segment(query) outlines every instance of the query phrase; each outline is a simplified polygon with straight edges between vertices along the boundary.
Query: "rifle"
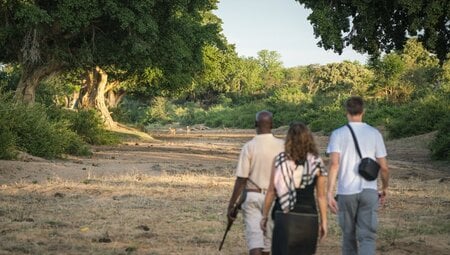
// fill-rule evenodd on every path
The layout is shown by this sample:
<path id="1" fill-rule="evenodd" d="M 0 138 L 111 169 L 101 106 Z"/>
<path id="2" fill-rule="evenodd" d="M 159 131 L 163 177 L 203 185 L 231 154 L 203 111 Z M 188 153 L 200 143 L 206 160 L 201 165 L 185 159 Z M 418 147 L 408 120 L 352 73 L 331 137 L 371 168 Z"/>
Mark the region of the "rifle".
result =
<path id="1" fill-rule="evenodd" d="M 246 197 L 246 193 L 245 189 L 244 189 L 240 196 L 238 200 L 234 205 L 230 213 L 233 218 L 236 218 L 243 202 L 245 201 Z M 219 247 L 219 251 L 221 251 L 222 248 L 227 235 L 234 221 L 235 220 L 229 220 L 226 229 Z"/>

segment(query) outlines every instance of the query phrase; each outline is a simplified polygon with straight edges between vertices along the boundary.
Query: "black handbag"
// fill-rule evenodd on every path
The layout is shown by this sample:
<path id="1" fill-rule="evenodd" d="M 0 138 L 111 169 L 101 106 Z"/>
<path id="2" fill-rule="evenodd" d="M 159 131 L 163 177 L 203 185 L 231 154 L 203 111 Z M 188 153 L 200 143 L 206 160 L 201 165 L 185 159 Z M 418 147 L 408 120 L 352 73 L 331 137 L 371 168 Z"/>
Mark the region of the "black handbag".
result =
<path id="1" fill-rule="evenodd" d="M 347 125 L 351 132 L 354 142 L 357 151 L 359 156 L 361 159 L 361 161 L 358 167 L 358 173 L 365 179 L 369 181 L 372 181 L 377 179 L 380 167 L 380 166 L 376 161 L 371 158 L 367 157 L 363 158 L 362 157 L 358 142 L 355 135 L 353 130 L 349 124 L 347 124 Z"/>

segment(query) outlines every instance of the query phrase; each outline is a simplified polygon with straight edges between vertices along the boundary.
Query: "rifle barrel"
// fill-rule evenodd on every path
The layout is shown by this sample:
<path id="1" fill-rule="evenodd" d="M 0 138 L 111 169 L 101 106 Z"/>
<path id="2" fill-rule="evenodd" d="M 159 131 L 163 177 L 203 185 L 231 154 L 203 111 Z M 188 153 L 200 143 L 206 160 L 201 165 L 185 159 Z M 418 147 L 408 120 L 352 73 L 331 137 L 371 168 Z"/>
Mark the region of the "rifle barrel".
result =
<path id="1" fill-rule="evenodd" d="M 223 238 L 221 242 L 219 248 L 219 252 L 222 249 L 224 242 L 226 238 L 227 234 L 228 233 L 230 229 L 232 224 L 233 224 L 233 221 L 230 221 L 227 226 L 227 227 L 223 236 Z"/>

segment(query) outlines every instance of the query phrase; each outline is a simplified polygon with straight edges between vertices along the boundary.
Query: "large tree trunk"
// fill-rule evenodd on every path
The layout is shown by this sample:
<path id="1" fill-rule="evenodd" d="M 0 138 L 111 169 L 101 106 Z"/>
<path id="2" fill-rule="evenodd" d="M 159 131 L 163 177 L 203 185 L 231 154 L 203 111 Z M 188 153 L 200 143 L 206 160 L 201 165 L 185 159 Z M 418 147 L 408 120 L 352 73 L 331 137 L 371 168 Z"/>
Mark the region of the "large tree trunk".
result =
<path id="1" fill-rule="evenodd" d="M 126 93 L 126 91 L 122 89 L 116 89 L 120 86 L 120 82 L 116 81 L 108 83 L 108 84 L 105 90 L 106 96 L 107 94 L 106 102 L 107 106 L 111 108 L 113 108 L 117 107 L 120 102 L 124 97 Z"/>
<path id="2" fill-rule="evenodd" d="M 80 92 L 80 98 L 78 103 L 79 108 L 83 108 L 85 109 L 89 108 L 93 108 L 100 112 L 102 118 L 106 127 L 111 129 L 117 126 L 117 125 L 113 120 L 107 107 L 105 103 L 105 89 L 107 82 L 107 73 L 98 66 L 95 69 L 88 71 L 86 80 L 84 85 Z"/>
<path id="3" fill-rule="evenodd" d="M 40 82 L 49 76 L 61 70 L 62 65 L 56 62 L 51 62 L 44 65 L 34 66 L 24 65 L 20 80 L 19 81 L 17 89 L 15 94 L 17 99 L 27 103 L 31 104 L 35 102 L 35 96 L 36 90 Z"/>

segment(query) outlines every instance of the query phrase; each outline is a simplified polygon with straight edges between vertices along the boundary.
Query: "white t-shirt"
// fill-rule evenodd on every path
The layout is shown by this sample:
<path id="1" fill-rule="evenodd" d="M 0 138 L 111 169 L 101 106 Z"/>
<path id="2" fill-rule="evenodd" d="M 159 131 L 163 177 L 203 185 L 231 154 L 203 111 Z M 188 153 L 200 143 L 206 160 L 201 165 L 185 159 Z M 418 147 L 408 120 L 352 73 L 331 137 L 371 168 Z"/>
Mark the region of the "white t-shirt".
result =
<path id="1" fill-rule="evenodd" d="M 247 181 L 247 188 L 257 188 L 253 185 L 255 184 L 262 189 L 268 189 L 271 172 L 274 159 L 280 152 L 284 151 L 284 140 L 277 138 L 271 134 L 261 134 L 255 136 L 252 140 L 246 143 L 243 147 L 241 151 L 236 171 L 236 177 L 248 178 L 252 181 Z"/>
<path id="2" fill-rule="evenodd" d="M 335 152 L 340 154 L 338 178 L 337 194 L 347 195 L 359 193 L 364 189 L 373 189 L 377 190 L 377 181 L 366 181 L 357 171 L 360 160 L 350 130 L 346 125 L 333 131 L 331 135 L 327 150 L 327 153 L 331 153 Z M 354 131 L 356 137 L 361 151 L 362 157 L 369 157 L 373 159 L 386 157 L 387 155 L 386 150 L 381 133 L 373 127 L 363 122 L 349 122 L 350 125 Z"/>

